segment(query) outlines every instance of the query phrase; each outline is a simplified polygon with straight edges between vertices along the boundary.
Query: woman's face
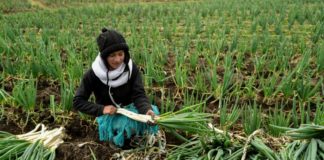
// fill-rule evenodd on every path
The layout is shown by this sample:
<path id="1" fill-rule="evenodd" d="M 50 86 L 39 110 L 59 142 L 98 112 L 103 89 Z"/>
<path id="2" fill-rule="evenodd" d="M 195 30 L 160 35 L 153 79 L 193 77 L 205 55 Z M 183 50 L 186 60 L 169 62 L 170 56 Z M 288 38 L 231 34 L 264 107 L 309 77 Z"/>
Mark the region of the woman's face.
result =
<path id="1" fill-rule="evenodd" d="M 112 53 L 107 57 L 107 61 L 109 65 L 110 68 L 108 68 L 113 70 L 117 68 L 123 63 L 125 58 L 125 54 L 123 50 L 119 50 L 117 51 L 116 51 Z"/>

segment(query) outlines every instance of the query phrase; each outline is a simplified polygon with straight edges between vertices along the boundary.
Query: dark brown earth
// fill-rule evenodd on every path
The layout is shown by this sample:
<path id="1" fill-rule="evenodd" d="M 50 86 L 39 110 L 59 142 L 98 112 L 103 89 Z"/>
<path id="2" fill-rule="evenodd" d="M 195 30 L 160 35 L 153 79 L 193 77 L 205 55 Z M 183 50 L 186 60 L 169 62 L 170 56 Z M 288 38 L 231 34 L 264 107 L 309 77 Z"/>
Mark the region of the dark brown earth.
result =
<path id="1" fill-rule="evenodd" d="M 94 119 L 86 120 L 80 119 L 80 116 L 75 113 L 70 114 L 68 119 L 58 119 L 54 120 L 54 118 L 49 111 L 45 110 L 41 111 L 36 111 L 41 114 L 34 114 L 30 115 L 27 124 L 24 123 L 27 117 L 25 113 L 21 109 L 9 106 L 5 106 L 6 113 L 10 113 L 12 114 L 3 115 L 0 120 L 0 131 L 5 131 L 16 135 L 25 133 L 31 131 L 36 126 L 33 122 L 42 123 L 50 129 L 59 127 L 63 124 L 65 131 L 66 135 L 64 139 L 64 143 L 59 146 L 56 150 L 56 160 L 91 160 L 95 158 L 99 160 L 103 160 L 110 159 L 114 153 L 122 151 L 121 149 L 111 148 L 107 142 L 103 142 L 99 141 L 98 130 Z M 168 144 L 172 145 L 176 144 L 180 144 L 183 142 L 176 138 L 170 133 L 166 133 L 166 139 Z M 55 115 L 58 117 L 64 115 Z"/>
<path id="2" fill-rule="evenodd" d="M 93 124 L 81 119 L 74 113 L 70 120 L 64 125 L 66 136 L 64 139 L 64 143 L 59 146 L 56 151 L 56 160 L 93 160 L 91 149 L 97 160 L 104 159 L 108 159 L 116 150 L 111 149 L 107 143 L 99 141 L 98 132 L 97 127 Z M 26 126 L 25 126 L 20 123 L 25 117 L 24 113 L 20 112 L 21 118 L 7 117 L 5 114 L 0 121 L 0 130 L 8 132 L 16 135 L 19 134 L 25 133 L 31 130 L 36 126 L 29 121 Z M 49 116 L 47 112 L 43 112 L 38 115 L 43 120 L 39 120 L 39 122 L 45 124 L 49 128 L 56 128 L 61 125 L 55 123 L 53 117 Z M 18 109 L 15 109 L 14 114 L 19 115 Z M 29 119 L 33 119 L 37 116 L 30 116 Z M 77 146 L 81 144 L 85 144 L 81 146 Z"/>

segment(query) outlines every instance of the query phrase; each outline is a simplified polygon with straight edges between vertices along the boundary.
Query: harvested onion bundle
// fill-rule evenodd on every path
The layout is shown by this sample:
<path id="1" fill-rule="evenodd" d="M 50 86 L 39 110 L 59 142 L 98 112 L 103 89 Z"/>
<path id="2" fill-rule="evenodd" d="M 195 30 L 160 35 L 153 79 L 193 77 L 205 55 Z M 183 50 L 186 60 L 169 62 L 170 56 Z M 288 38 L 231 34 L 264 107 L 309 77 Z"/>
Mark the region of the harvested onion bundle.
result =
<path id="1" fill-rule="evenodd" d="M 25 160 L 29 159 L 33 160 L 40 159 L 55 160 L 55 150 L 63 141 L 62 139 L 64 135 L 64 128 L 62 127 L 51 130 L 47 130 L 47 128 L 42 124 L 38 124 L 33 130 L 25 134 L 18 135 L 14 135 L 10 133 L 6 132 L 0 131 L 0 159 L 3 160 L 12 159 Z M 37 130 L 41 127 L 40 131 Z"/>
<path id="2" fill-rule="evenodd" d="M 209 130 L 207 124 L 209 121 L 210 116 L 211 118 L 211 114 L 192 111 L 194 107 L 200 106 L 198 105 L 192 105 L 194 106 L 189 106 L 182 109 L 178 111 L 173 113 L 169 112 L 153 118 L 149 115 L 144 115 L 135 113 L 123 108 L 119 108 L 117 109 L 117 113 L 121 114 L 130 118 L 137 121 L 145 123 L 150 122 L 155 123 L 161 127 L 172 130 L 180 130 L 189 132 L 194 133 L 200 133 L 205 132 Z"/>

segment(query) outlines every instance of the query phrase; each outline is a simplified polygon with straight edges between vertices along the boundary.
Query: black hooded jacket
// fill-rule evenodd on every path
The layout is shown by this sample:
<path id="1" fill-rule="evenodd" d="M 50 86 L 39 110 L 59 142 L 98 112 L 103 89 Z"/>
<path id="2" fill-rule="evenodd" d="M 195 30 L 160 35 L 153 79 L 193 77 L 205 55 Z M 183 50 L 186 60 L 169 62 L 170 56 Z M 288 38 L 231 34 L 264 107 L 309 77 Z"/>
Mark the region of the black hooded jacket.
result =
<path id="1" fill-rule="evenodd" d="M 84 75 L 80 85 L 73 99 L 73 105 L 75 109 L 87 114 L 95 116 L 99 116 L 103 114 L 104 106 L 114 104 L 109 95 L 109 86 L 101 81 L 95 74 L 91 67 Z M 146 96 L 142 81 L 140 72 L 136 65 L 133 63 L 132 71 L 131 76 L 127 83 L 115 88 L 111 88 L 110 93 L 117 105 L 122 106 L 128 105 L 133 102 L 137 108 L 140 114 L 145 114 L 151 107 L 148 99 Z M 101 34 L 97 38 L 97 42 L 100 52 L 100 56 L 108 69 L 108 64 L 106 60 L 109 55 L 114 52 L 120 50 L 124 50 L 125 56 L 124 63 L 128 64 L 129 60 L 130 60 L 129 49 L 124 37 L 121 34 L 114 30 L 110 30 L 103 28 Z M 92 92 L 96 99 L 96 103 L 89 102 L 88 100 Z M 125 65 L 127 69 L 125 71 L 129 70 L 128 65 Z"/>
<path id="2" fill-rule="evenodd" d="M 100 79 L 96 76 L 91 67 L 84 75 L 80 85 L 76 92 L 76 93 L 73 99 L 73 105 L 75 109 L 87 114 L 95 116 L 99 116 L 103 115 L 104 106 L 109 105 L 113 105 L 113 103 L 109 96 L 109 86 L 100 81 Z M 121 106 L 125 106 L 133 102 L 140 114 L 145 114 L 151 107 L 151 106 L 145 92 L 142 81 L 141 74 L 137 67 L 133 62 L 133 70 L 130 78 L 126 84 L 120 86 L 115 88 L 111 88 L 111 94 L 115 102 Z M 94 94 L 96 101 L 95 103 L 87 101 L 89 98 L 92 92 Z"/>

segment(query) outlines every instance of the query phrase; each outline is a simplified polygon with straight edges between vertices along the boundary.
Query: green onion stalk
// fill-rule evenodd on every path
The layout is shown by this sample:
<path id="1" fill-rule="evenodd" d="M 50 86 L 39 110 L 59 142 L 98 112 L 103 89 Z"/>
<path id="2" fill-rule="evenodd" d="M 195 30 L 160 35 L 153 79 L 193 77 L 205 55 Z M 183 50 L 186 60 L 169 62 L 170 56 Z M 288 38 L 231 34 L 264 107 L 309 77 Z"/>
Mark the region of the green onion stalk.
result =
<path id="1" fill-rule="evenodd" d="M 165 129 L 170 130 L 178 130 L 185 131 L 191 133 L 204 133 L 204 132 L 209 130 L 207 124 L 212 114 L 193 111 L 192 111 L 201 105 L 202 104 L 198 104 L 190 106 L 189 106 L 175 112 L 169 112 L 162 114 L 163 115 L 153 117 L 149 115 L 135 114 L 137 113 L 132 112 L 122 108 L 117 108 L 117 113 L 121 114 L 137 121 L 139 121 L 145 123 L 149 122 L 154 123 Z"/>
<path id="2" fill-rule="evenodd" d="M 168 159 L 218 159 L 235 160 L 242 159 L 240 160 L 251 159 L 263 159 L 280 160 L 279 155 L 265 144 L 262 140 L 254 136 L 262 130 L 255 131 L 252 135 L 247 138 L 220 130 L 215 127 L 209 122 L 209 126 L 211 130 L 204 135 L 198 135 L 193 138 L 189 141 L 178 146 L 175 146 L 168 155 Z M 245 146 L 242 142 L 246 143 Z"/>
<path id="3" fill-rule="evenodd" d="M 323 140 L 324 136 L 324 126 L 317 125 L 311 124 L 303 124 L 298 128 L 294 129 L 285 127 L 273 126 L 279 129 L 286 130 L 286 135 L 290 137 L 295 141 L 290 142 L 287 146 L 281 153 L 281 157 L 285 157 L 281 159 L 295 159 L 293 160 L 302 159 L 323 159 L 324 157 L 324 144 Z"/>
<path id="4" fill-rule="evenodd" d="M 55 160 L 55 151 L 58 146 L 64 142 L 62 139 L 64 135 L 64 128 L 62 127 L 49 130 L 42 124 L 38 124 L 33 130 L 27 133 L 18 135 L 14 135 L 8 132 L 0 131 L 0 159 L 3 160 L 15 159 L 22 160 L 28 160 L 26 159 L 37 160 L 39 159 L 44 160 Z"/>

